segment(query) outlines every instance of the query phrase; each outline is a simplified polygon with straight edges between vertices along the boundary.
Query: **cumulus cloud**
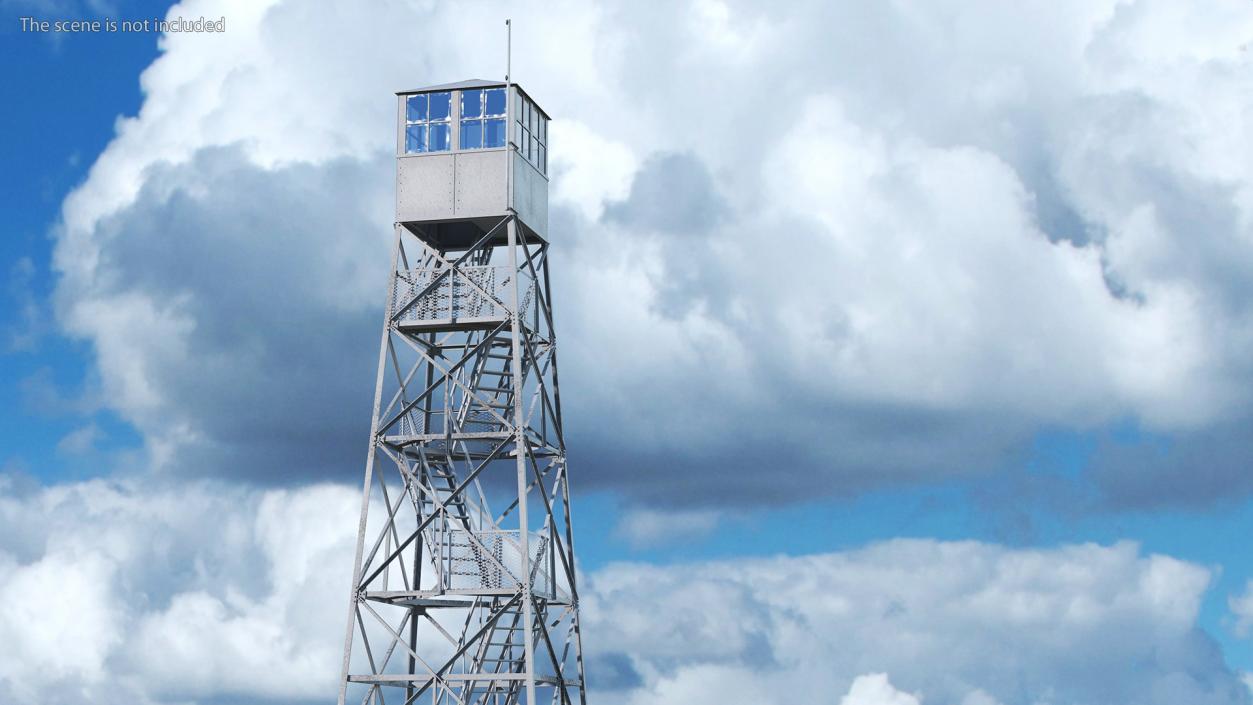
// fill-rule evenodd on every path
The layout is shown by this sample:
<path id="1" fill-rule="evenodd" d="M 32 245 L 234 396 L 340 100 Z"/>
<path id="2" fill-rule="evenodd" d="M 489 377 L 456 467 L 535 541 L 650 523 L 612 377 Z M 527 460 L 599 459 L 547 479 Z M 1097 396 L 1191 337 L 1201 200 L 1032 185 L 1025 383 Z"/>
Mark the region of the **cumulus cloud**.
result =
<path id="1" fill-rule="evenodd" d="M 896 540 L 845 553 L 770 559 L 743 559 L 667 567 L 615 565 L 590 576 L 586 638 L 594 656 L 589 669 L 606 662 L 623 685 L 601 696 L 610 703 L 679 702 L 709 704 L 727 701 L 699 686 L 729 677 L 732 689 L 760 695 L 763 703 L 811 700 L 819 693 L 847 693 L 844 703 L 941 703 L 1031 705 L 1038 703 L 1246 703 L 1250 698 L 1239 677 L 1225 666 L 1214 642 L 1194 625 L 1199 603 L 1211 576 L 1206 569 L 1167 557 L 1141 554 L 1133 544 L 1066 546 L 1048 550 L 1012 550 L 990 544 Z"/>
<path id="2" fill-rule="evenodd" d="M 106 398 L 143 432 L 157 467 L 264 481 L 294 477 L 310 478 L 355 468 L 368 431 L 374 353 L 368 350 L 381 322 L 381 308 L 370 305 L 382 292 L 388 260 L 374 256 L 384 251 L 390 229 L 381 224 L 388 211 L 385 199 L 378 196 L 387 183 L 386 162 L 337 161 L 316 169 L 296 164 L 268 171 L 250 165 L 237 147 L 199 151 L 186 165 L 158 164 L 130 207 L 102 219 L 94 231 L 102 248 L 91 279 L 75 277 L 61 289 L 66 326 L 93 340 Z M 331 189 L 343 200 L 318 197 Z"/>
<path id="3" fill-rule="evenodd" d="M 0 641 L 9 646 L 0 667 L 0 701 L 45 703 L 98 702 L 176 703 L 213 701 L 229 695 L 257 702 L 268 698 L 324 700 L 334 689 L 342 638 L 342 618 L 349 580 L 358 494 L 334 485 L 261 493 L 217 485 L 195 484 L 149 489 L 137 484 L 98 481 L 22 491 L 8 478 L 0 477 Z"/>
<path id="4" fill-rule="evenodd" d="M 920 705 L 920 700 L 913 695 L 899 691 L 890 683 L 887 674 L 877 673 L 857 677 L 850 687 L 848 694 L 841 698 L 840 705 Z"/>
<path id="5" fill-rule="evenodd" d="M 985 473 L 1014 461 L 1042 426 L 1098 431 L 1128 418 L 1185 446 L 1218 432 L 1232 451 L 1214 464 L 1219 478 L 1238 474 L 1251 402 L 1253 174 L 1243 117 L 1249 107 L 1253 7 L 1230 0 L 1198 19 L 1168 1 L 979 4 L 756 3 L 707 0 L 663 6 L 566 1 L 517 8 L 516 72 L 553 115 L 553 222 L 555 293 L 572 450 L 588 486 L 610 486 L 665 504 L 791 500 L 891 483 Z M 352 457 L 364 434 L 389 220 L 392 90 L 472 75 L 499 76 L 503 58 L 489 51 L 503 8 L 492 5 L 385 6 L 364 22 L 355 2 L 188 2 L 170 13 L 230 16 L 231 31 L 222 36 L 170 35 L 142 79 L 145 99 L 65 203 L 56 252 L 58 316 L 66 331 L 93 343 L 110 404 L 138 427 L 159 464 L 187 471 L 274 479 L 356 471 Z M 1154 492 L 1131 460 L 1111 452 L 1101 487 L 1113 495 L 1171 501 L 1179 492 Z M 1151 475 L 1187 484 L 1186 452 Z M 1193 502 L 1221 495 L 1217 482 L 1193 487 Z"/>
<path id="6" fill-rule="evenodd" d="M 1144 555 L 1133 544 L 1066 546 L 1048 550 L 1017 550 L 989 544 L 912 540 L 888 542 L 842 553 L 666 566 L 616 564 L 584 576 L 583 607 L 590 688 L 597 703 L 699 705 L 732 702 L 794 703 L 824 693 L 846 705 L 1102 703 L 1247 704 L 1250 695 L 1196 623 L 1198 605 L 1211 579 L 1208 569 L 1164 556 Z M 25 487 L 0 476 L 0 641 L 10 647 L 0 665 L 0 698 L 6 702 L 113 703 L 319 702 L 335 693 L 359 498 L 355 490 L 334 485 L 264 490 L 208 482 L 156 485 L 98 480 L 52 487 Z"/>

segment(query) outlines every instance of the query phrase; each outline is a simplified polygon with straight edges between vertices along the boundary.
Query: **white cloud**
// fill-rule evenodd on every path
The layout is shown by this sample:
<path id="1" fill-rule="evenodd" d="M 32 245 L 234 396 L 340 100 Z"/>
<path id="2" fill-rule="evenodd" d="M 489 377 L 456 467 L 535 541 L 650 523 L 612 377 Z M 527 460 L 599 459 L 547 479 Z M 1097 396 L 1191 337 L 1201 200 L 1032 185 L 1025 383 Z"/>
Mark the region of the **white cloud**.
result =
<path id="1" fill-rule="evenodd" d="M 585 637 L 594 657 L 589 668 L 615 663 L 619 689 L 607 694 L 611 703 L 659 702 L 718 671 L 752 675 L 743 687 L 766 694 L 762 702 L 793 702 L 822 693 L 848 693 L 846 701 L 1033 705 L 1041 702 L 1244 703 L 1249 698 L 1237 675 L 1226 669 L 1212 642 L 1196 628 L 1197 609 L 1211 577 L 1204 568 L 1162 556 L 1145 556 L 1132 544 L 1067 546 L 1046 550 L 1015 550 L 987 544 L 900 540 L 842 553 L 790 558 L 740 559 L 664 567 L 613 565 L 589 577 Z"/>
<path id="2" fill-rule="evenodd" d="M 1237 635 L 1244 637 L 1253 632 L 1253 579 L 1245 585 L 1243 592 L 1238 595 L 1232 595 L 1228 600 L 1228 609 L 1235 618 L 1234 629 Z"/>
<path id="3" fill-rule="evenodd" d="M 826 229 L 798 243 L 821 255 L 788 263 L 791 276 L 820 288 L 824 295 L 797 296 L 802 288 L 772 289 L 769 280 L 745 280 L 745 289 L 731 294 L 758 308 L 752 321 L 784 336 L 782 367 L 794 372 L 798 386 L 818 368 L 828 372 L 813 382 L 835 396 L 877 400 L 944 409 L 1002 409 L 1011 414 L 1025 409 L 1044 422 L 1098 421 L 1126 409 L 1126 401 L 1191 379 L 1202 367 L 1174 337 L 1197 325 L 1188 307 L 1144 306 L 1112 297 L 1105 286 L 1100 251 L 1048 240 L 1034 222 L 1031 197 L 1011 167 L 995 154 L 975 147 L 937 148 L 909 139 L 891 142 L 885 136 L 849 122 L 837 101 L 819 97 L 801 108 L 799 123 L 784 138 L 764 173 L 776 220 L 794 212 L 822 221 Z M 1137 358 L 1136 351 L 1174 348 L 1178 355 Z M 1164 395 L 1176 410 L 1186 393 Z M 1139 374 L 1122 373 L 1131 363 Z"/>
<path id="4" fill-rule="evenodd" d="M 342 647 L 342 628 L 333 624 L 343 615 L 359 499 L 351 489 L 327 485 L 292 491 L 260 492 L 197 484 L 151 490 L 137 483 L 91 482 L 41 489 L 25 497 L 0 484 L 0 640 L 10 647 L 0 665 L 0 692 L 19 702 L 114 702 L 121 696 L 137 702 L 183 702 L 227 694 L 263 698 L 320 697 L 335 690 L 336 664 Z"/>
<path id="5" fill-rule="evenodd" d="M 703 538 L 713 532 L 722 518 L 722 513 L 711 510 L 653 509 L 639 507 L 627 509 L 619 521 L 615 533 L 636 547 L 670 544 L 683 541 Z"/>
<path id="6" fill-rule="evenodd" d="M 56 451 L 62 454 L 81 455 L 93 451 L 97 442 L 102 439 L 102 432 L 96 424 L 92 422 L 71 431 L 59 440 L 56 447 Z"/>
<path id="7" fill-rule="evenodd" d="M 898 690 L 890 683 L 887 674 L 881 673 L 859 676 L 855 679 L 850 687 L 848 694 L 841 698 L 840 705 L 920 705 L 921 701 L 918 697 Z"/>
<path id="8" fill-rule="evenodd" d="M 17 684 L 16 692 L 31 697 L 38 689 L 37 684 L 67 681 L 87 686 L 104 682 L 108 676 L 105 663 L 110 651 L 122 641 L 121 612 L 112 586 L 117 576 L 117 565 L 107 556 L 67 546 L 50 551 L 35 562 L 19 566 L 7 553 L 0 562 L 4 579 L 0 589 L 0 635 L 11 654 L 0 665 L 0 683 Z M 13 653 L 14 646 L 20 646 L 20 653 Z"/>
<path id="9" fill-rule="evenodd" d="M 1205 568 L 1166 557 L 1142 555 L 1134 544 L 1066 546 L 1047 550 L 1018 550 L 978 542 L 888 541 L 855 551 L 788 558 L 745 558 L 674 566 L 613 565 L 583 577 L 584 635 L 592 693 L 598 703 L 701 705 L 745 701 L 783 704 L 824 694 L 844 694 L 843 705 L 938 703 L 1033 705 L 1038 702 L 1248 704 L 1249 694 L 1196 625 L 1197 609 L 1211 577 Z M 176 703 L 325 699 L 335 691 L 358 500 L 357 489 L 328 485 L 265 492 L 204 483 L 158 486 L 94 481 L 19 492 L 11 483 L 0 482 L 0 638 L 9 647 L 0 666 L 0 698 L 7 701 Z"/>
<path id="10" fill-rule="evenodd" d="M 980 690 L 974 690 L 961 701 L 961 705 L 1001 705 L 1001 703 L 986 693 Z"/>
<path id="11" fill-rule="evenodd" d="M 558 120 L 553 124 L 551 144 L 561 147 L 553 151 L 551 170 L 553 178 L 550 195 L 554 202 L 573 205 L 586 219 L 593 220 L 600 218 L 607 201 L 626 199 L 637 167 L 635 155 L 624 145 L 599 134 L 582 123 L 572 120 Z"/>

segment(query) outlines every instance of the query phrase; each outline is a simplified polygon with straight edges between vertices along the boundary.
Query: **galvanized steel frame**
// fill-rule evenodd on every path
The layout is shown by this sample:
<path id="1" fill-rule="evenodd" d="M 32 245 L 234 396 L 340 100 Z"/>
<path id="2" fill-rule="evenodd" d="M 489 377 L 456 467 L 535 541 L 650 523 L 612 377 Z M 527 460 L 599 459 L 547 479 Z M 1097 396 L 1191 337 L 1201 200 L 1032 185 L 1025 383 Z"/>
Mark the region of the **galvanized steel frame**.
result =
<path id="1" fill-rule="evenodd" d="M 586 704 L 565 442 L 563 438 L 546 241 L 527 237 L 527 229 L 512 212 L 493 224 L 476 244 L 458 253 L 440 250 L 419 224 L 397 224 L 379 359 L 338 703 L 466 705 Z M 500 269 L 507 281 L 485 276 Z"/>

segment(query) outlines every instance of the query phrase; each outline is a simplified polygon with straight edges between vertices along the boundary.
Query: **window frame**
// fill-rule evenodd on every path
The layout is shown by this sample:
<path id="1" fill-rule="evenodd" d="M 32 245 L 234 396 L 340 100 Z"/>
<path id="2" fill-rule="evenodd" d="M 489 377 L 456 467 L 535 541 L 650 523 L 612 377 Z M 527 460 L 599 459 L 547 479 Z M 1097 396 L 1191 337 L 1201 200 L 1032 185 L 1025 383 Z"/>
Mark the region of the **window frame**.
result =
<path id="1" fill-rule="evenodd" d="M 457 119 L 458 128 L 457 143 L 457 151 L 476 151 L 502 149 L 508 147 L 508 137 L 507 130 L 503 142 L 499 145 L 488 146 L 488 123 L 499 121 L 508 126 L 508 94 L 505 86 L 489 86 L 487 87 L 459 89 L 456 102 L 458 114 Z M 488 113 L 489 92 L 499 91 L 505 95 L 505 112 L 497 114 Z M 464 133 L 467 124 L 477 124 L 479 131 L 479 146 L 465 146 Z M 478 115 L 473 117 L 465 117 L 464 112 L 467 93 L 478 93 Z"/>
<path id="2" fill-rule="evenodd" d="M 514 104 L 515 110 L 513 134 L 514 145 L 520 155 L 543 175 L 547 177 L 547 124 L 549 120 L 542 110 L 521 90 L 517 88 Z"/>
<path id="3" fill-rule="evenodd" d="M 437 91 L 433 92 L 406 94 L 402 103 L 405 122 L 402 138 L 403 140 L 402 155 L 439 154 L 454 151 L 456 112 L 459 112 L 459 106 L 455 107 L 454 95 L 457 91 Z M 431 97 L 448 95 L 449 104 L 447 117 L 435 119 L 431 117 Z M 448 143 L 444 149 L 431 149 L 433 126 L 448 126 Z M 409 150 L 409 129 L 415 126 L 422 126 L 424 143 L 421 149 L 414 151 Z M 410 101 L 421 96 L 425 101 L 424 119 L 410 120 L 409 105 Z"/>

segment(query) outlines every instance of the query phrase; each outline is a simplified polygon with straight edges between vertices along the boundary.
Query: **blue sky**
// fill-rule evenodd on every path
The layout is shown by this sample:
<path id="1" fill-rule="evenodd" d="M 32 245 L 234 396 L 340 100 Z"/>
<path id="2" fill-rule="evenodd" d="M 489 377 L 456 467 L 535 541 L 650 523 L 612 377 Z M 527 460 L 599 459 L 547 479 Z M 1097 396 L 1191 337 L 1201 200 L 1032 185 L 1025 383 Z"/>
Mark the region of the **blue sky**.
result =
<path id="1" fill-rule="evenodd" d="M 113 137 L 115 119 L 121 115 L 134 115 L 141 103 L 138 75 L 158 55 L 156 34 L 134 34 L 120 38 L 101 34 L 23 35 L 18 18 L 38 14 L 17 4 L 6 6 L 3 26 L 6 94 L 20 97 L 20 108 L 7 112 L 4 162 L 11 177 L 0 199 L 8 216 L 7 235 L 0 247 L 7 282 L 7 304 L 0 315 L 7 335 L 1 386 L 8 402 L 0 412 L 5 430 L 6 462 L 48 483 L 100 473 L 82 463 L 64 463 L 55 458 L 53 450 L 60 439 L 89 420 L 98 423 L 105 434 L 102 449 L 138 442 L 132 431 L 107 409 L 89 415 L 41 404 L 30 386 L 38 379 L 41 389 L 59 392 L 68 402 L 84 396 L 91 374 L 91 347 L 57 334 L 51 316 L 51 227 L 57 221 L 63 196 L 84 179 L 95 157 Z M 169 3 L 128 3 L 122 7 L 128 15 L 151 16 L 163 14 Z M 26 305 L 37 306 L 34 322 L 26 318 Z M 15 349 L 13 338 L 24 340 Z"/>
<path id="2" fill-rule="evenodd" d="M 1248 57 L 1215 49 L 1253 40 L 1248 3 L 1225 7 L 1226 22 L 1174 22 L 1186 5 L 1142 2 L 1097 11 L 1069 5 L 1032 40 L 1008 48 L 992 29 L 999 21 L 1044 22 L 1045 6 L 979 19 L 955 7 L 903 16 L 807 3 L 792 16 L 751 3 L 691 2 L 667 25 L 620 3 L 573 3 L 567 17 L 584 61 L 562 61 L 534 28 L 560 21 L 533 7 L 518 11 L 520 73 L 554 116 L 554 267 L 567 293 L 557 308 L 563 343 L 563 391 L 570 400 L 579 556 L 584 572 L 611 577 L 619 564 L 682 572 L 774 555 L 850 554 L 889 540 L 973 541 L 1005 551 L 1060 551 L 1073 544 L 1139 542 L 1141 555 L 1162 554 L 1211 571 L 1196 623 L 1219 646 L 1224 678 L 1253 670 L 1253 651 L 1229 605 L 1253 578 L 1249 458 L 1253 381 L 1247 362 L 1250 174 L 1226 153 L 1250 156 L 1224 120 L 1248 107 L 1239 74 Z M 277 1 L 264 16 L 230 4 L 188 3 L 184 14 L 226 14 L 229 46 L 196 36 L 112 35 L 37 36 L 17 31 L 18 16 L 164 16 L 167 4 L 119 2 L 102 10 L 4 3 L 5 94 L 16 97 L 5 120 L 4 289 L 0 469 L 14 505 L 87 489 L 92 478 L 219 496 L 309 491 L 327 482 L 355 492 L 358 446 L 339 440 L 364 431 L 373 326 L 387 220 L 389 83 L 425 84 L 492 72 L 495 59 L 451 48 L 499 9 L 389 11 L 334 28 L 357 10 L 335 2 L 315 12 Z M 754 96 L 784 85 L 796 110 L 762 129 L 763 146 L 721 150 L 722 127 L 658 135 L 683 100 L 717 100 L 730 121 L 753 115 Z M 291 369 L 272 366 L 301 336 L 263 329 L 264 315 L 232 308 L 235 296 L 327 321 L 326 349 Z M 404 35 L 388 12 L 448 33 L 421 54 L 393 61 L 381 46 Z M 310 428 L 241 430 L 235 416 L 273 417 L 285 388 Z M 736 62 L 744 90 L 731 97 L 691 90 L 693 75 Z M 600 85 L 636 92 L 639 117 L 623 119 Z M 271 694 L 202 686 L 201 698 L 264 703 Z M 831 12 L 842 43 L 829 49 L 810 27 Z M 813 44 L 813 88 L 787 81 Z M 275 115 L 304 95 L 313 117 Z M 613 350 L 611 367 L 599 377 L 595 351 Z M 284 270 L 269 283 L 254 275 L 270 261 Z M 1215 105 L 1210 123 L 1179 106 Z M 916 75 L 943 55 L 933 83 Z M 185 348 L 158 345 L 160 336 L 185 336 Z M 761 232 L 782 245 L 753 253 Z M 266 258 L 305 241 L 290 261 Z M 810 151 L 828 160 L 811 169 L 800 164 Z M 1049 52 L 1089 43 L 1054 63 Z M 90 250 L 99 264 L 69 263 Z M 992 692 L 1005 705 L 1026 696 Z M 140 72 L 159 65 L 141 92 Z"/>

